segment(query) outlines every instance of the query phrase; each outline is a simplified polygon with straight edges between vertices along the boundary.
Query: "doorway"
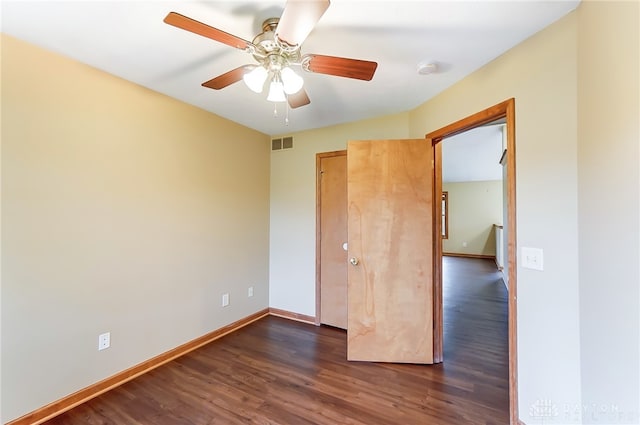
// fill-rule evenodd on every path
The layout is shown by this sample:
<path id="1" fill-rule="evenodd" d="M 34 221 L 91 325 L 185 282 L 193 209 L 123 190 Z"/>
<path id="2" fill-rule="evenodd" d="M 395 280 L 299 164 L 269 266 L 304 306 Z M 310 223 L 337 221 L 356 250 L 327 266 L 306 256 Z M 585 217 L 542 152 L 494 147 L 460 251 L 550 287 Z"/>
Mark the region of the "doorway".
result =
<path id="1" fill-rule="evenodd" d="M 347 150 L 316 154 L 316 233 L 316 324 L 327 325 L 347 330 L 347 176 Z"/>
<path id="2" fill-rule="evenodd" d="M 506 212 L 504 216 L 504 229 L 507 234 L 505 267 L 508 271 L 508 303 L 509 375 L 509 412 L 511 424 L 518 424 L 517 399 L 517 340 L 516 327 L 517 307 L 516 302 L 517 292 L 516 269 L 516 198 L 515 175 L 515 99 L 510 99 L 427 134 L 424 140 L 433 152 L 433 169 L 432 200 L 442 200 L 442 140 L 500 119 L 505 119 L 506 147 L 504 155 L 506 174 Z M 433 341 L 433 350 L 432 363 L 443 362 L 443 328 L 442 265 L 442 202 L 432 202 L 431 220 L 432 219 L 431 235 L 433 251 L 433 267 L 432 314 L 428 314 L 432 319 Z M 320 277 L 319 248 L 321 229 L 318 221 L 317 236 L 316 323 L 320 324 Z"/>
<path id="3" fill-rule="evenodd" d="M 442 143 L 444 139 L 501 119 L 505 119 L 506 147 L 504 156 L 506 175 L 505 181 L 506 209 L 503 219 L 504 228 L 507 234 L 506 253 L 506 265 L 508 280 L 509 364 L 509 402 L 510 422 L 514 425 L 518 423 L 517 399 L 517 319 L 516 239 L 515 132 L 515 100 L 512 98 L 425 135 L 427 140 L 432 145 L 434 152 L 434 199 L 442 199 Z M 442 202 L 434 202 L 433 225 L 434 269 L 433 273 L 434 279 L 433 309 L 434 313 L 434 362 L 443 362 L 443 286 L 442 263 L 443 252 L 442 245 Z"/>
<path id="4" fill-rule="evenodd" d="M 332 169 L 331 163 L 340 163 L 338 154 L 317 154 L 317 263 L 318 323 L 341 327 L 328 321 L 332 309 L 346 298 L 348 307 L 342 310 L 347 316 L 348 344 L 348 360 L 417 363 L 433 364 L 432 331 L 432 269 L 432 207 L 433 173 L 431 168 L 433 148 L 424 138 L 398 140 L 352 140 L 348 142 L 346 180 L 343 165 L 340 171 Z M 347 205 L 342 195 L 334 202 L 342 208 L 331 208 L 336 194 L 344 191 L 348 185 L 348 236 L 348 262 L 344 256 L 344 240 L 333 236 L 343 232 L 343 223 L 336 232 L 334 223 L 341 221 L 332 216 L 337 210 L 343 218 Z M 342 279 L 342 289 L 333 296 L 327 294 L 327 289 L 337 285 Z M 345 277 L 344 267 L 347 263 L 348 272 Z"/>

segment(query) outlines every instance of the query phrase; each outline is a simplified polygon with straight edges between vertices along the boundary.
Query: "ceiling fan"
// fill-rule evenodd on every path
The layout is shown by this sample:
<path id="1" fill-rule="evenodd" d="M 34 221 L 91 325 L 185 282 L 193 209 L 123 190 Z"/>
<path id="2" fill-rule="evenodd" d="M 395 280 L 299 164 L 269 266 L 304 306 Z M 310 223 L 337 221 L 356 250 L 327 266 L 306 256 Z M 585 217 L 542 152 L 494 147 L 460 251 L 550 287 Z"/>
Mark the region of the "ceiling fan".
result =
<path id="1" fill-rule="evenodd" d="M 369 81 L 373 78 L 377 66 L 377 62 L 331 56 L 301 53 L 301 45 L 330 5 L 330 0 L 288 0 L 280 18 L 272 18 L 265 20 L 262 26 L 262 33 L 258 34 L 251 42 L 200 22 L 175 12 L 171 12 L 165 17 L 164 22 L 171 25 L 214 40 L 244 51 L 252 55 L 258 64 L 246 64 L 218 76 L 201 84 L 205 87 L 219 90 L 243 79 L 250 89 L 258 93 L 262 92 L 266 81 L 270 82 L 268 100 L 275 102 L 288 102 L 291 108 L 297 108 L 311 103 L 303 87 L 303 80 L 289 65 L 299 65 L 304 71 Z"/>

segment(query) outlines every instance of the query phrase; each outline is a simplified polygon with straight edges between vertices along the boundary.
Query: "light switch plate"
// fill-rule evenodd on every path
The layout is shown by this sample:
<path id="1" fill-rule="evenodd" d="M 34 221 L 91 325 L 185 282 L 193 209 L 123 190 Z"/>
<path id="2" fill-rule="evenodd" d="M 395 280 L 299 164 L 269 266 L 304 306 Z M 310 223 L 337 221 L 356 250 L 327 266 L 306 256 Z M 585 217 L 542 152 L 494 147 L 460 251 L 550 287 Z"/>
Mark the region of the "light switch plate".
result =
<path id="1" fill-rule="evenodd" d="M 542 271 L 544 266 L 543 261 L 543 250 L 538 248 L 523 247 L 521 250 L 521 254 L 522 258 L 521 263 L 523 268 L 525 268 Z"/>

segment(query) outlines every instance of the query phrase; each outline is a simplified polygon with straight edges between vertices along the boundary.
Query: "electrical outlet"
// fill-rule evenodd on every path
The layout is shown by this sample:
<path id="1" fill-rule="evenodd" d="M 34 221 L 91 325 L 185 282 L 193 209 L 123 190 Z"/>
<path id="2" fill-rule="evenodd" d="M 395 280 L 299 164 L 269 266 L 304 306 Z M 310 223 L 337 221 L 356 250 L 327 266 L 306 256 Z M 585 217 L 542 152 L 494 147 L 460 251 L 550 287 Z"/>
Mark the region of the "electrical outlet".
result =
<path id="1" fill-rule="evenodd" d="M 254 287 L 252 286 L 248 288 L 248 297 L 253 297 L 254 293 Z"/>
<path id="2" fill-rule="evenodd" d="M 467 242 L 465 241 L 466 242 L 462 242 L 462 246 L 465 247 L 467 247 Z"/>
<path id="3" fill-rule="evenodd" d="M 229 299 L 229 293 L 226 293 L 222 295 L 222 307 L 224 307 L 228 306 L 230 302 Z"/>
<path id="4" fill-rule="evenodd" d="M 98 338 L 98 350 L 100 351 L 106 349 L 110 347 L 110 332 L 100 334 Z"/>

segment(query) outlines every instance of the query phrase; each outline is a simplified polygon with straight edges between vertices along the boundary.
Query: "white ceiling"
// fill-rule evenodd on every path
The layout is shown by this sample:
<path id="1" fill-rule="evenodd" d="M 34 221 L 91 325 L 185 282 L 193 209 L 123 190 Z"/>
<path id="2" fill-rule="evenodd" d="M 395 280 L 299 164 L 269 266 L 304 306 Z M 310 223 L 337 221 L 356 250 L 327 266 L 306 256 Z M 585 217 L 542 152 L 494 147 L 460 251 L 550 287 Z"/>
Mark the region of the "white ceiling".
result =
<path id="1" fill-rule="evenodd" d="M 201 83 L 241 65 L 255 63 L 249 54 L 220 43 L 165 24 L 163 20 L 169 11 L 175 11 L 249 41 L 257 34 L 264 19 L 281 15 L 286 1 L 155 1 L 149 0 L 57 1 L 1 0 L 2 32 L 62 54 L 153 90 L 183 101 L 267 134 L 275 135 L 406 111 L 419 105 L 575 8 L 579 1 L 391 1 L 333 0 L 331 5 L 302 46 L 302 52 L 346 57 L 379 62 L 376 74 L 371 82 L 302 72 L 311 104 L 291 111 L 289 126 L 283 124 L 284 104 L 279 104 L 280 116 L 273 118 L 273 104 L 266 101 L 264 94 L 252 93 L 241 81 L 219 91 L 201 87 Z M 417 63 L 428 60 L 438 62 L 440 73 L 424 76 L 416 74 Z"/>
<path id="2" fill-rule="evenodd" d="M 490 125 L 488 126 L 478 127 L 455 136 L 447 138 L 442 141 L 442 168 L 443 182 L 457 182 L 502 180 L 502 166 L 499 162 L 503 152 L 502 131 L 502 125 Z"/>

